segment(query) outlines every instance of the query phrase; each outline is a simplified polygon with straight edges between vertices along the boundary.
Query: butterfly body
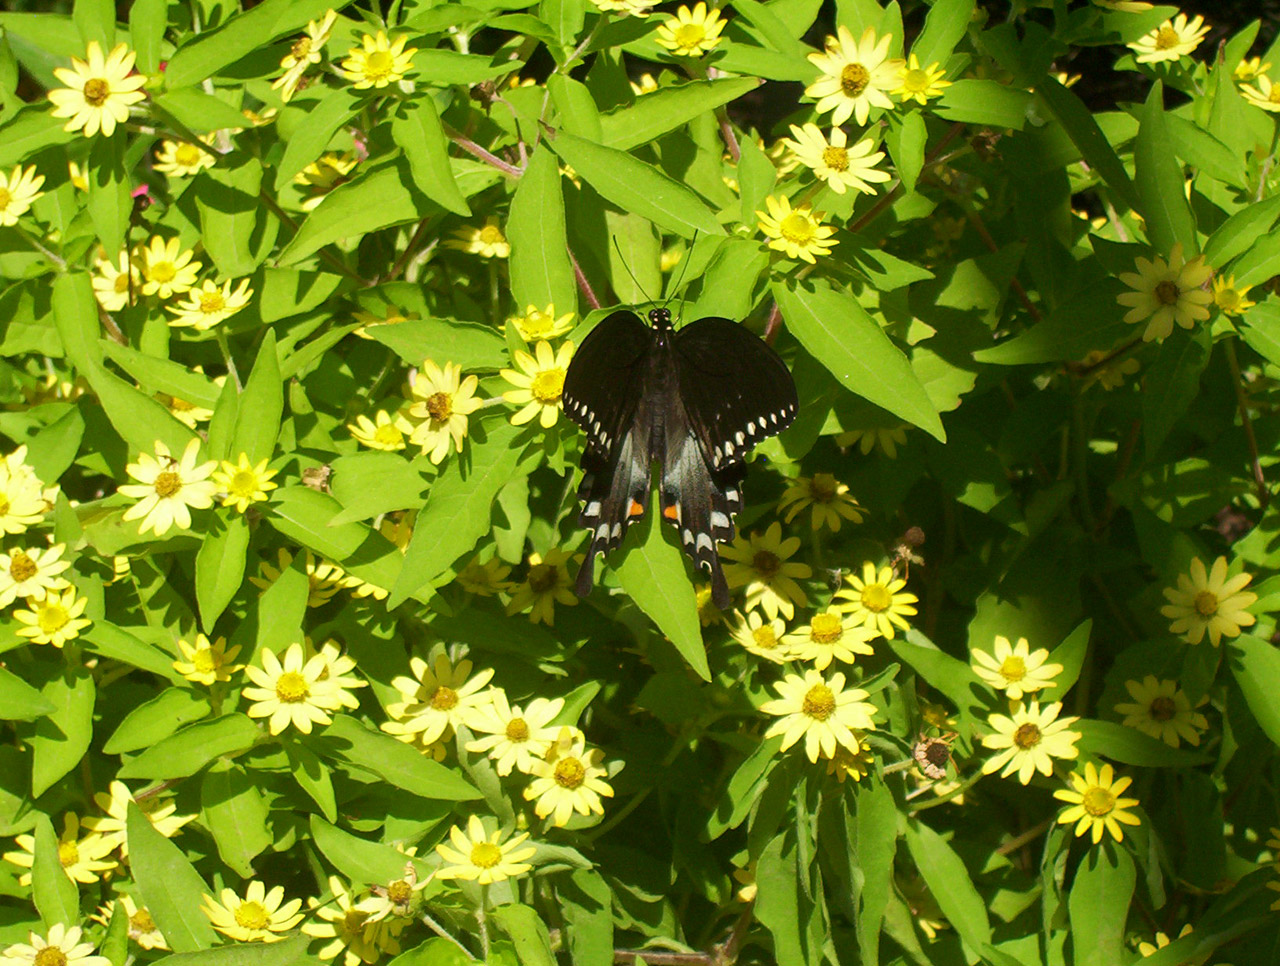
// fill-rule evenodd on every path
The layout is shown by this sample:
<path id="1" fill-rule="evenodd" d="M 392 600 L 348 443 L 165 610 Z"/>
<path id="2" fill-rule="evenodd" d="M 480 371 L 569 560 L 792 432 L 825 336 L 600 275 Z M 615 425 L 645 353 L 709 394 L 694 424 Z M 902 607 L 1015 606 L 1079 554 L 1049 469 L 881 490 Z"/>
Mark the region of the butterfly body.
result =
<path id="1" fill-rule="evenodd" d="M 582 461 L 584 476 L 577 495 L 584 505 L 578 521 L 592 532 L 575 590 L 583 597 L 591 590 L 595 556 L 619 546 L 627 529 L 648 510 L 653 463 L 659 464 L 659 504 L 662 517 L 677 530 L 686 553 L 711 575 L 713 600 L 723 609 L 730 604 L 716 545 L 734 538 L 733 516 L 741 507 L 746 453 L 755 443 L 788 427 L 797 410 L 796 388 L 784 363 L 766 344 L 737 323 L 721 318 L 704 318 L 676 331 L 666 309 L 653 309 L 647 326 L 635 313 L 623 309 L 608 316 L 585 339 L 572 360 L 565 381 L 563 398 L 566 414 L 588 434 Z"/>

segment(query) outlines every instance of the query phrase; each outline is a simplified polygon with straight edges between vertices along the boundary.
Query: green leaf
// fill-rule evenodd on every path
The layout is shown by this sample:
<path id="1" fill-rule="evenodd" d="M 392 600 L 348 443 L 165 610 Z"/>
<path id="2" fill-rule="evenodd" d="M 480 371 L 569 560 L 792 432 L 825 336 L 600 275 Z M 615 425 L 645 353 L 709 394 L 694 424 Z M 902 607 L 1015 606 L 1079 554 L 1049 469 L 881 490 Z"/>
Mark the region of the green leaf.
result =
<path id="1" fill-rule="evenodd" d="M 1046 74 L 1037 81 L 1036 92 L 1066 132 L 1088 165 L 1100 175 L 1104 182 L 1129 207 L 1136 210 L 1140 206 L 1138 192 L 1126 169 L 1089 109 L 1079 97 L 1066 88 L 1051 75 Z"/>
<path id="2" fill-rule="evenodd" d="M 1265 282 L 1280 272 L 1280 239 L 1266 228 L 1259 226 L 1255 229 L 1257 233 L 1256 241 L 1231 267 L 1229 274 L 1234 277 L 1234 282 L 1237 289 Z"/>
<path id="3" fill-rule="evenodd" d="M 1175 114 L 1165 112 L 1163 119 L 1177 156 L 1193 168 L 1229 185 L 1244 183 L 1245 175 L 1243 159 L 1205 129 L 1190 121 Z"/>
<path id="4" fill-rule="evenodd" d="M 219 157 L 217 164 L 195 176 L 191 190 L 200 218 L 202 244 L 222 277 L 233 280 L 251 274 L 272 252 L 279 227 L 279 221 L 265 210 L 260 196 L 264 171 L 260 160 L 238 151 Z"/>
<path id="5" fill-rule="evenodd" d="M 1269 231 L 1280 214 L 1280 194 L 1255 203 L 1247 204 L 1224 221 L 1210 236 L 1204 246 L 1205 262 L 1221 271 L 1229 262 L 1251 249 L 1263 246 L 1271 236 Z M 1245 284 L 1237 277 L 1237 284 Z M 1233 271 L 1239 271 L 1238 266 L 1233 266 Z"/>
<path id="6" fill-rule="evenodd" d="M 101 339 L 100 344 L 101 353 L 122 368 L 145 389 L 152 392 L 163 392 L 174 397 L 205 408 L 213 408 L 216 404 L 221 391 L 219 386 L 206 377 L 170 360 L 156 357 L 107 339 Z"/>
<path id="7" fill-rule="evenodd" d="M 1158 80 L 1153 86 L 1141 111 L 1139 129 L 1134 145 L 1135 181 L 1140 204 L 1139 210 L 1146 223 L 1148 238 L 1159 254 L 1168 256 L 1176 244 L 1181 243 L 1186 256 L 1190 257 L 1198 252 L 1194 218 L 1185 195 L 1185 178 L 1175 154 L 1176 148 L 1169 134 L 1163 107 L 1163 86 Z"/>
<path id="8" fill-rule="evenodd" d="M 90 744 L 96 691 L 92 674 L 86 667 L 70 667 L 42 687 L 41 692 L 44 698 L 54 706 L 54 710 L 36 720 L 34 732 L 28 740 L 33 753 L 31 783 L 33 796 L 38 797 L 79 764 Z"/>
<path id="9" fill-rule="evenodd" d="M 852 860 L 864 879 L 857 896 L 857 914 L 856 927 L 859 947 L 867 962 L 877 962 L 881 927 L 893 888 L 893 866 L 897 848 L 898 830 L 898 815 L 892 792 L 884 783 L 867 781 L 859 783 L 856 787 L 852 826 L 850 836 L 853 853 Z"/>
<path id="10" fill-rule="evenodd" d="M 279 367 L 274 330 L 268 330 L 264 336 L 251 374 L 239 401 L 238 414 L 230 452 L 234 463 L 241 453 L 247 454 L 250 463 L 256 464 L 263 459 L 270 459 L 274 452 L 283 410 L 283 379 Z"/>
<path id="11" fill-rule="evenodd" d="M 211 720 L 198 722 L 187 726 L 143 751 L 140 755 L 125 762 L 117 773 L 120 778 L 174 779 L 194 775 L 210 762 L 222 756 L 242 752 L 253 746 L 263 733 L 244 713 L 230 713 Z"/>
<path id="12" fill-rule="evenodd" d="M 420 191 L 443 208 L 465 217 L 473 214 L 455 180 L 448 153 L 449 142 L 444 131 L 432 97 L 418 97 L 401 103 L 392 118 L 391 129 L 393 139 L 406 156 L 414 183 Z"/>
<path id="13" fill-rule="evenodd" d="M 911 111 L 904 114 L 893 114 L 889 116 L 884 143 L 907 193 L 914 191 L 918 177 L 923 167 L 928 134 L 923 116 L 917 111 Z"/>
<path id="14" fill-rule="evenodd" d="M 521 966 L 556 966 L 557 961 L 552 951 L 550 937 L 546 926 L 535 909 L 529 906 L 517 903 L 511 903 L 495 909 L 492 915 L 498 926 L 513 941 Z"/>
<path id="15" fill-rule="evenodd" d="M 1259 303 L 1245 312 L 1244 323 L 1240 327 L 1240 335 L 1248 346 L 1272 363 L 1280 365 L 1280 304 L 1269 301 Z"/>
<path id="16" fill-rule="evenodd" d="M 452 801 L 468 801 L 480 798 L 480 793 L 454 770 L 432 760 L 413 747 L 372 729 L 348 715 L 336 713 L 331 724 L 324 728 L 314 746 L 319 753 L 373 774 L 394 786 L 426 799 Z"/>
<path id="17" fill-rule="evenodd" d="M 1125 929 L 1136 880 L 1136 871 L 1129 853 L 1108 841 L 1105 845 L 1091 847 L 1077 869 L 1068 902 L 1071 930 L 1074 937 L 1074 966 L 1109 966 L 1122 961 L 1128 955 L 1124 943 Z"/>
<path id="18" fill-rule="evenodd" d="M 985 687 L 968 664 L 940 650 L 913 627 L 904 637 L 896 637 L 887 641 L 888 645 L 898 657 L 932 686 L 936 688 L 962 711 L 974 708 L 985 692 Z"/>
<path id="19" fill-rule="evenodd" d="M 1200 377 L 1209 362 L 1211 335 L 1208 327 L 1201 325 L 1190 333 L 1178 329 L 1161 343 L 1156 360 L 1147 373 L 1143 396 L 1143 427 L 1146 453 L 1149 460 L 1154 457 L 1172 429 L 1187 411 L 1198 394 Z"/>
<path id="20" fill-rule="evenodd" d="M 483 442 L 476 437 L 474 420 L 468 450 L 447 461 L 432 484 L 426 507 L 420 512 L 402 566 L 387 606 L 394 607 L 442 574 L 460 557 L 472 549 L 480 538 L 489 531 L 492 520 L 492 505 L 500 489 L 513 477 L 523 449 L 515 443 L 521 431 L 504 421 L 491 420 L 485 425 Z"/>
<path id="21" fill-rule="evenodd" d="M 590 90 L 586 85 L 563 74 L 552 74 L 547 80 L 547 90 L 560 117 L 560 124 L 564 131 L 596 141 L 601 139 L 600 116 Z"/>
<path id="22" fill-rule="evenodd" d="M 337 820 L 337 803 L 332 783 L 330 769 L 317 755 L 304 745 L 298 742 L 288 741 L 284 745 L 294 779 L 297 783 L 319 807 L 322 815 L 330 821 Z"/>
<path id="23" fill-rule="evenodd" d="M 196 34 L 169 59 L 164 75 L 165 84 L 170 90 L 197 84 L 257 49 L 267 40 L 300 30 L 309 20 L 321 18 L 330 5 L 329 0 L 266 0 L 249 11 L 231 16 L 216 28 Z"/>
<path id="24" fill-rule="evenodd" d="M 1022 365 L 1083 359 L 1092 349 L 1109 350 L 1126 337 L 1131 338 L 1139 333 L 1134 326 L 1124 322 L 1115 297 L 1124 287 L 1114 279 L 1090 279 L 1088 285 L 1081 286 L 1076 295 L 1053 310 L 1039 322 L 1000 345 L 974 352 L 973 357 L 979 362 L 1000 365 Z"/>
<path id="25" fill-rule="evenodd" d="M 84 418 L 78 408 L 70 408 L 62 416 L 39 431 L 37 435 L 28 441 L 28 454 L 25 460 L 35 471 L 38 478 L 43 481 L 53 481 L 59 479 L 71 465 L 77 454 L 84 436 L 85 426 Z"/>
<path id="26" fill-rule="evenodd" d="M 29 721 L 53 713 L 56 709 L 56 705 L 29 684 L 5 668 L 0 667 L 0 720 L 24 720 Z"/>
<path id="27" fill-rule="evenodd" d="M 905 840 L 916 865 L 943 913 L 967 945 L 973 948 L 981 948 L 991 943 L 991 927 L 987 915 L 986 903 L 976 889 L 962 859 L 938 833 L 916 820 L 909 820 L 906 827 Z"/>
<path id="28" fill-rule="evenodd" d="M 139 71 L 148 75 L 157 73 L 160 60 L 160 53 L 167 25 L 169 0 L 135 0 L 129 10 L 129 20 L 132 43 L 131 45 L 136 54 L 136 66 Z"/>
<path id="29" fill-rule="evenodd" d="M 310 818 L 310 828 L 314 844 L 336 869 L 354 882 L 370 885 L 386 885 L 405 876 L 406 865 L 413 861 L 405 854 L 388 845 L 367 840 L 349 833 L 313 814 Z"/>
<path id="30" fill-rule="evenodd" d="M 1082 736 L 1078 746 L 1081 751 L 1118 762 L 1144 767 L 1170 768 L 1191 767 L 1212 762 L 1213 757 L 1187 749 L 1173 748 L 1161 741 L 1137 730 L 1115 722 L 1083 719 L 1073 724 L 1072 729 L 1080 732 Z"/>
<path id="31" fill-rule="evenodd" d="M 204 695 L 186 688 L 169 687 L 132 709 L 119 724 L 103 747 L 105 753 L 113 755 L 139 750 L 156 743 L 174 733 L 178 728 L 207 716 L 210 712 L 210 703 Z"/>
<path id="32" fill-rule="evenodd" d="M 938 99 L 931 104 L 936 115 L 950 121 L 971 123 L 1020 130 L 1024 127 L 1031 98 L 1029 93 L 1006 86 L 993 80 L 977 79 L 962 79 L 954 82 L 942 92 Z"/>
<path id="33" fill-rule="evenodd" d="M 768 782 L 769 777 L 781 761 L 778 752 L 782 740 L 779 736 L 755 745 L 750 753 L 738 766 L 721 792 L 716 809 L 707 821 L 706 834 L 709 839 L 714 840 L 730 829 L 738 827 L 754 809 Z"/>
<path id="34" fill-rule="evenodd" d="M 1280 651 L 1263 639 L 1245 633 L 1227 645 L 1229 667 L 1255 720 L 1273 744 L 1280 746 L 1280 704 L 1274 698 L 1280 691 Z"/>
<path id="35" fill-rule="evenodd" d="M 438 48 L 423 48 L 414 57 L 414 67 L 418 75 L 433 86 L 459 85 L 469 87 L 502 75 L 518 71 L 524 61 L 501 59 L 495 63 L 485 56 L 463 54 L 453 50 Z"/>
<path id="36" fill-rule="evenodd" d="M 627 151 L 653 141 L 706 113 L 735 100 L 759 86 L 755 77 L 693 81 L 683 84 L 669 86 L 637 98 L 634 103 L 617 109 L 600 117 L 601 132 L 600 143 L 607 147 Z"/>
<path id="37" fill-rule="evenodd" d="M 0 167 L 7 168 L 29 158 L 45 148 L 67 144 L 81 137 L 81 132 L 64 132 L 65 119 L 52 117 L 48 107 L 48 101 L 42 101 L 15 112 L 0 128 Z"/>
<path id="38" fill-rule="evenodd" d="M 170 955 L 154 961 L 154 966 L 295 966 L 311 966 L 316 961 L 307 955 L 307 946 L 311 941 L 308 936 L 297 935 L 276 943 L 251 942 L 230 944 L 197 952 L 184 952 Z"/>
<path id="39" fill-rule="evenodd" d="M 577 308 L 577 290 L 567 246 L 564 203 L 556 158 L 543 147 L 533 152 L 513 196 L 506 229 L 511 248 L 509 263 L 512 296 L 519 310 L 530 304 L 543 310 L 550 302 L 560 314 Z"/>
<path id="40" fill-rule="evenodd" d="M 431 359 L 442 367 L 448 362 L 459 364 L 464 374 L 476 370 L 497 370 L 509 365 L 508 353 L 501 335 L 491 326 L 445 319 L 410 319 L 393 325 L 375 325 L 367 328 L 367 334 L 374 340 L 388 347 L 409 365 L 420 366 L 425 359 Z M 534 303 L 545 309 L 546 301 Z"/>
<path id="41" fill-rule="evenodd" d="M 926 15 L 924 27 L 911 46 L 911 53 L 915 55 L 923 68 L 935 62 L 940 62 L 944 64 L 969 27 L 975 5 L 974 0 L 936 0 Z"/>
<path id="42" fill-rule="evenodd" d="M 82 372 L 100 364 L 102 358 L 100 345 L 97 307 L 89 274 L 82 272 L 68 272 L 57 277 L 54 281 L 51 301 L 54 320 L 68 359 Z"/>
<path id="43" fill-rule="evenodd" d="M 210 921 L 201 909 L 203 898 L 211 892 L 179 847 L 155 829 L 148 818 L 135 803 L 129 802 L 126 832 L 129 845 L 131 874 L 145 906 L 172 949 L 177 952 L 191 952 L 213 946 L 217 940 Z"/>
<path id="44" fill-rule="evenodd" d="M 209 633 L 242 584 L 250 539 L 249 525 L 244 515 L 229 509 L 219 509 L 215 514 L 215 522 L 206 531 L 196 557 L 195 588 L 202 629 Z"/>
<path id="45" fill-rule="evenodd" d="M 172 666 L 173 660 L 171 656 L 144 642 L 118 626 L 99 620 L 82 632 L 81 638 L 85 641 L 89 652 L 148 671 L 170 680 L 182 680 Z"/>
<path id="46" fill-rule="evenodd" d="M 1078 680 L 1084 661 L 1087 655 L 1093 620 L 1087 619 L 1075 628 L 1048 656 L 1047 663 L 1062 665 L 1063 670 L 1056 676 L 1054 685 L 1039 692 L 1041 705 L 1059 700 Z"/>
<path id="47" fill-rule="evenodd" d="M 367 103 L 366 93 L 344 86 L 332 88 L 321 87 L 317 98 L 308 92 L 294 102 L 297 106 L 312 103 L 306 113 L 306 121 L 296 128 L 286 143 L 283 155 L 275 169 L 274 187 L 277 192 L 291 183 L 295 177 L 324 154 L 336 133 Z M 401 134 L 393 120 L 393 136 Z M 429 97 L 420 98 L 428 104 L 432 103 Z"/>
<path id="48" fill-rule="evenodd" d="M 271 845 L 272 839 L 269 829 L 267 805 L 254 780 L 239 765 L 229 762 L 219 762 L 204 775 L 200 788 L 202 822 L 212 835 L 220 856 L 227 866 L 243 878 L 252 878 L 254 871 L 251 861 Z"/>
<path id="49" fill-rule="evenodd" d="M 623 210 L 643 216 L 658 226 L 690 239 L 697 233 L 717 236 L 725 233 L 713 213 L 693 191 L 655 167 L 627 153 L 561 132 L 556 138 L 545 142 L 603 197 Z"/>
<path id="50" fill-rule="evenodd" d="M 395 452 L 363 452 L 341 457 L 331 462 L 330 492 L 345 508 L 330 521 L 335 525 L 355 520 L 365 520 L 393 510 L 419 508 L 424 502 L 423 492 L 429 485 L 417 466 Z"/>
<path id="51" fill-rule="evenodd" d="M 686 573 L 683 552 L 669 533 L 670 528 L 658 523 L 659 513 L 655 505 L 636 526 L 632 526 L 624 542 L 623 557 L 616 566 L 619 582 L 627 595 L 652 620 L 698 674 L 706 681 L 711 680 L 697 609 L 695 590 Z"/>
<path id="52" fill-rule="evenodd" d="M 921 428 L 940 441 L 946 441 L 941 420 L 905 355 L 895 346 L 877 323 L 857 301 L 820 280 L 811 279 L 801 283 L 786 284 L 780 280 L 773 283 L 772 291 L 789 329 L 812 356 L 823 363 L 841 384 L 856 394 Z"/>
<path id="53" fill-rule="evenodd" d="M 87 165 L 89 189 L 88 211 L 95 231 L 107 252 L 117 252 L 124 248 L 124 241 L 132 209 L 131 182 L 124 165 L 124 137 L 98 138 L 94 139 Z"/>
<path id="54" fill-rule="evenodd" d="M 37 813 L 35 820 L 35 840 L 32 870 L 32 899 L 46 929 L 60 922 L 66 926 L 79 925 L 80 913 L 78 887 L 65 872 L 60 861 L 59 839 L 48 817 L 42 813 Z"/>
<path id="55" fill-rule="evenodd" d="M 243 128 L 246 123 L 245 117 L 238 109 L 198 87 L 192 86 L 158 94 L 152 101 L 152 109 L 162 119 L 171 116 L 178 124 L 197 134 L 203 134 L 226 129 Z"/>
<path id="56" fill-rule="evenodd" d="M 608 913 L 612 904 L 612 892 L 601 874 L 595 870 L 577 869 L 567 879 L 560 877 L 557 888 L 557 900 L 567 923 L 569 948 L 575 966 L 609 966 L 613 963 L 614 933 L 612 918 Z"/>

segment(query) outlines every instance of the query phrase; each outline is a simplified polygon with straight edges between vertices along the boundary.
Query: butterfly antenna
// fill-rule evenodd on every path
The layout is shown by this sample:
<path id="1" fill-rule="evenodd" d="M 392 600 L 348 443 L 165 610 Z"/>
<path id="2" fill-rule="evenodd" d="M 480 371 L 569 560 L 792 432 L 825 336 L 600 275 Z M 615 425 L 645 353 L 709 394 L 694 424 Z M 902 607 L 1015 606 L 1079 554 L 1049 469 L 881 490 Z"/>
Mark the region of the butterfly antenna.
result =
<path id="1" fill-rule="evenodd" d="M 679 290 L 685 276 L 693 246 L 696 242 L 698 231 L 695 227 L 689 248 L 682 260 L 682 264 L 680 273 L 670 291 L 673 293 L 666 301 L 664 305 L 669 303 L 674 296 L 675 292 Z M 681 315 L 686 300 L 681 295 Z"/>
<path id="2" fill-rule="evenodd" d="M 615 235 L 612 239 L 612 241 L 621 263 L 635 284 L 637 288 L 645 298 L 648 303 L 653 301 L 648 295 L 644 288 L 630 268 L 628 263 L 619 246 Z"/>

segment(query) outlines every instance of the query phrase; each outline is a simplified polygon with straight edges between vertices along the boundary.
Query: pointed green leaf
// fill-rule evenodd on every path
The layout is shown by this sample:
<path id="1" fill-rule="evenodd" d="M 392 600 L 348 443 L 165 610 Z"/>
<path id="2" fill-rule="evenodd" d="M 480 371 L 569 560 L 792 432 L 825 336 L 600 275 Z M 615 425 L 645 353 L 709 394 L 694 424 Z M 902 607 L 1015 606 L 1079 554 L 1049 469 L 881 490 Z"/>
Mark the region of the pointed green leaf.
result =
<path id="1" fill-rule="evenodd" d="M 195 588 L 202 627 L 208 634 L 243 582 L 250 532 L 245 516 L 230 508 L 223 508 L 215 512 L 215 521 L 206 531 L 196 557 Z"/>
<path id="2" fill-rule="evenodd" d="M 270 846 L 272 840 L 268 823 L 269 812 L 265 801 L 254 780 L 239 765 L 229 762 L 220 762 L 208 770 L 200 784 L 201 819 L 212 835 L 221 859 L 242 878 L 252 878 L 254 871 L 251 861 Z"/>
<path id="3" fill-rule="evenodd" d="M 1136 882 L 1136 872 L 1132 858 L 1124 848 L 1117 848 L 1109 841 L 1104 845 L 1091 847 L 1077 869 L 1068 904 L 1075 951 L 1073 966 L 1114 966 L 1128 955 L 1124 942 L 1130 906 Z"/>
<path id="4" fill-rule="evenodd" d="M 60 861 L 59 838 L 47 816 L 40 812 L 35 819 L 35 841 L 32 871 L 32 899 L 46 928 L 58 923 L 68 926 L 79 925 L 80 913 L 78 887 L 65 872 Z"/>
<path id="5" fill-rule="evenodd" d="M 1134 145 L 1135 183 L 1141 206 L 1139 210 L 1145 220 L 1148 238 L 1160 256 L 1168 257 L 1175 245 L 1181 243 L 1185 256 L 1189 258 L 1198 252 L 1195 222 L 1185 194 L 1185 178 L 1166 124 L 1163 105 L 1163 85 L 1158 80 L 1153 86 L 1141 111 L 1139 129 Z"/>
<path id="6" fill-rule="evenodd" d="M 533 152 L 514 195 L 506 228 L 511 247 L 509 259 L 512 295 L 519 309 L 531 304 L 543 310 L 550 302 L 561 314 L 577 308 L 577 292 L 572 265 L 568 254 L 564 204 L 557 161 L 554 155 L 541 146 Z"/>
<path id="7" fill-rule="evenodd" d="M 144 904 L 174 952 L 191 952 L 212 947 L 217 939 L 211 924 L 201 907 L 212 893 L 178 846 L 154 828 L 149 819 L 135 803 L 129 802 L 126 830 L 129 844 L 131 874 Z"/>
<path id="8" fill-rule="evenodd" d="M 77 666 L 67 670 L 46 684 L 41 690 L 43 697 L 55 706 L 52 712 L 36 720 L 34 733 L 28 740 L 33 752 L 31 783 L 33 796 L 38 797 L 79 764 L 90 744 L 96 691 L 92 674 L 85 667 Z"/>
<path id="9" fill-rule="evenodd" d="M 703 114 L 735 100 L 759 86 L 755 77 L 693 81 L 663 88 L 637 98 L 634 103 L 617 109 L 600 118 L 601 132 L 600 143 L 607 147 L 625 151 L 650 143 L 665 134 L 683 126 Z"/>
<path id="10" fill-rule="evenodd" d="M 421 96 L 401 103 L 392 119 L 392 138 L 406 155 L 415 185 L 425 195 L 446 209 L 462 216 L 470 216 L 472 212 L 455 180 L 448 153 L 449 143 L 440 120 L 434 100 L 429 96 Z"/>
<path id="11" fill-rule="evenodd" d="M 268 330 L 264 336 L 254 366 L 239 402 L 239 413 L 230 451 L 232 462 L 237 461 L 240 453 L 247 454 L 249 461 L 254 464 L 273 455 L 283 410 L 283 393 L 282 376 L 279 367 L 274 330 Z"/>

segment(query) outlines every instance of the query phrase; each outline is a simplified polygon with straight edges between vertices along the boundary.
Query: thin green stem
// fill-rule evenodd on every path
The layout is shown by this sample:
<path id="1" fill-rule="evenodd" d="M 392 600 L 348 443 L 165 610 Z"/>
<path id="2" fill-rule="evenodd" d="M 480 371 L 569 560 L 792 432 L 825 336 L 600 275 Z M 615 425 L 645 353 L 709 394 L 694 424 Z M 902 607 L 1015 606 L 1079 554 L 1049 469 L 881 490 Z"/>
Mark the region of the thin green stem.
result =
<path id="1" fill-rule="evenodd" d="M 420 911 L 418 915 L 421 921 L 437 935 L 452 943 L 463 952 L 470 961 L 477 961 L 477 957 L 472 954 L 463 943 L 450 933 L 425 911 Z"/>
<path id="2" fill-rule="evenodd" d="M 237 389 L 242 389 L 243 385 L 230 349 L 226 334 L 221 326 L 216 326 L 214 331 L 216 340 L 221 352 L 228 371 Z"/>

